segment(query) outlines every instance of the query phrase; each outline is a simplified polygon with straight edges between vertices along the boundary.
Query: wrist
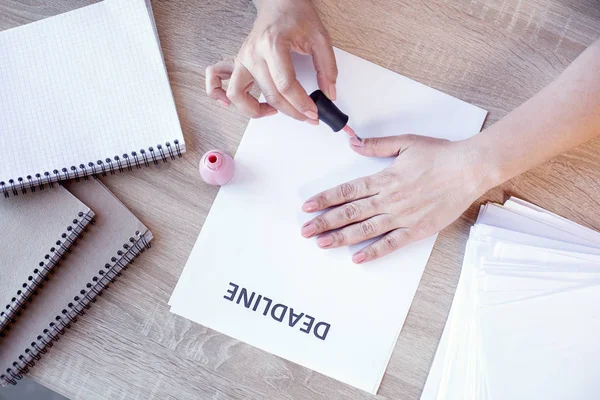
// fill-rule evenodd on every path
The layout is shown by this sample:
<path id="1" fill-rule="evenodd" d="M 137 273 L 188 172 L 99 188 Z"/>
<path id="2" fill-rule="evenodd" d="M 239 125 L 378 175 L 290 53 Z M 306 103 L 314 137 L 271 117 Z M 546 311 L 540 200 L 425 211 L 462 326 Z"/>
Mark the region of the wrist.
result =
<path id="1" fill-rule="evenodd" d="M 468 164 L 466 171 L 473 186 L 478 195 L 482 195 L 489 190 L 499 185 L 505 181 L 505 172 L 502 167 L 502 163 L 497 159 L 497 155 L 489 145 L 489 142 L 486 137 L 486 131 L 483 131 L 478 134 L 470 138 L 460 142 L 464 148 L 465 158 Z"/>

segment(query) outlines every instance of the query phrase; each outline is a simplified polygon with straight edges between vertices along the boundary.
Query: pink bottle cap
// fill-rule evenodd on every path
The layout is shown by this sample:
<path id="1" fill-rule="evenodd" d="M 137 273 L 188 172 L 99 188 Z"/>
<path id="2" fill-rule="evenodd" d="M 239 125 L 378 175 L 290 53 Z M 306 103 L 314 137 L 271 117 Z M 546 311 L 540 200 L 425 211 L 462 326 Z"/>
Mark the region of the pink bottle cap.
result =
<path id="1" fill-rule="evenodd" d="M 226 184 L 233 178 L 235 166 L 234 160 L 227 154 L 223 151 L 219 150 L 211 150 L 204 154 L 200 162 L 199 169 L 202 179 L 208 184 L 220 186 Z"/>

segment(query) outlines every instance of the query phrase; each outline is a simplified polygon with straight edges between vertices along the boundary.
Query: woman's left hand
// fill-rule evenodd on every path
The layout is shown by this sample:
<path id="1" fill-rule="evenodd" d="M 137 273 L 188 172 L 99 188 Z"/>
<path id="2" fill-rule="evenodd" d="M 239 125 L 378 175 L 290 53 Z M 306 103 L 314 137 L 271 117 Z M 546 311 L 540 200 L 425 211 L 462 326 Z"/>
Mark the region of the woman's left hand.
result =
<path id="1" fill-rule="evenodd" d="M 302 235 L 307 238 L 318 236 L 317 243 L 321 248 L 332 248 L 351 245 L 384 235 L 378 240 L 354 254 L 352 260 L 356 263 L 367 262 L 383 256 L 410 243 L 430 236 L 440 231 L 455 220 L 479 197 L 490 187 L 488 179 L 483 172 L 479 156 L 468 140 L 456 142 L 415 135 L 403 135 L 390 137 L 366 139 L 361 143 L 354 139 L 350 141 L 351 148 L 362 156 L 397 157 L 391 166 L 376 174 L 351 181 L 320 193 L 307 200 L 301 209 L 306 212 L 314 212 L 332 208 L 308 222 L 302 227 Z"/>

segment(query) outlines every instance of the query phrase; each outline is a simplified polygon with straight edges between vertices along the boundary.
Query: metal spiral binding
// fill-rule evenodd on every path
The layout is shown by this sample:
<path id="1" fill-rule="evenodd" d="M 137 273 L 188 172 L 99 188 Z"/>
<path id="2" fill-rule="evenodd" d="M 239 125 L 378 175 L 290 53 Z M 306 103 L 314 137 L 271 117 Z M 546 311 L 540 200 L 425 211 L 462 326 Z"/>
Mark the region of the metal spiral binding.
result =
<path id="1" fill-rule="evenodd" d="M 137 231 L 134 236 L 130 237 L 128 242 L 124 244 L 104 267 L 92 279 L 73 299 L 61 313 L 43 330 L 42 334 L 37 336 L 36 341 L 32 342 L 29 348 L 24 349 L 23 354 L 19 355 L 18 359 L 12 363 L 12 367 L 0 372 L 0 385 L 14 385 L 34 366 L 36 361 L 40 361 L 40 356 L 46 353 L 61 336 L 77 321 L 77 317 L 85 314 L 85 310 L 90 309 L 90 303 L 95 303 L 97 296 L 101 296 L 103 291 L 108 288 L 122 272 L 128 268 L 140 254 L 152 246 L 145 235 Z"/>
<path id="2" fill-rule="evenodd" d="M 131 171 L 134 167 L 138 169 L 144 166 L 149 167 L 151 162 L 157 166 L 162 159 L 163 164 L 170 160 L 175 160 L 176 156 L 180 158 L 185 150 L 184 144 L 175 139 L 173 143 L 169 142 L 150 147 L 146 150 L 142 149 L 138 152 L 134 151 L 103 160 L 99 160 L 76 166 L 72 166 L 27 176 L 0 182 L 0 191 L 6 198 L 39 190 L 43 190 L 48 187 L 52 188 L 56 182 L 74 180 L 78 182 L 81 179 L 87 180 L 89 176 L 102 176 L 113 175 L 117 172 Z"/>
<path id="3" fill-rule="evenodd" d="M 77 216 L 61 235 L 60 239 L 55 242 L 55 247 L 51 247 L 48 253 L 44 256 L 44 260 L 40 261 L 37 267 L 23 284 L 21 289 L 17 291 L 15 296 L 0 314 L 0 338 L 4 329 L 12 320 L 14 316 L 19 314 L 20 310 L 26 308 L 28 302 L 31 297 L 47 278 L 48 274 L 64 259 L 65 253 L 70 252 L 70 247 L 74 245 L 77 239 L 83 232 L 87 232 L 87 225 L 93 222 L 94 213 L 90 210 L 88 213 L 78 212 Z"/>

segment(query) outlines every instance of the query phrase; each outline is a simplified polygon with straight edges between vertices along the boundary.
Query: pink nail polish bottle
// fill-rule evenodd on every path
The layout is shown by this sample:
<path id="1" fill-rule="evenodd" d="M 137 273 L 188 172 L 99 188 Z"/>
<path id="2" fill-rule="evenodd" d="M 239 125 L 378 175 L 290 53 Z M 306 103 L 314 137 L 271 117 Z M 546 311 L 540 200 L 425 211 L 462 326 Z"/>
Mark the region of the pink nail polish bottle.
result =
<path id="1" fill-rule="evenodd" d="M 234 174 L 234 160 L 222 150 L 211 150 L 204 154 L 200 162 L 199 169 L 202 179 L 208 184 L 220 186 L 229 182 L 232 178 Z"/>

